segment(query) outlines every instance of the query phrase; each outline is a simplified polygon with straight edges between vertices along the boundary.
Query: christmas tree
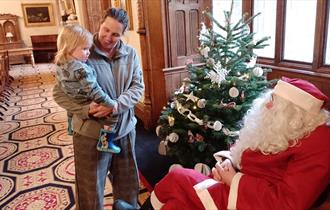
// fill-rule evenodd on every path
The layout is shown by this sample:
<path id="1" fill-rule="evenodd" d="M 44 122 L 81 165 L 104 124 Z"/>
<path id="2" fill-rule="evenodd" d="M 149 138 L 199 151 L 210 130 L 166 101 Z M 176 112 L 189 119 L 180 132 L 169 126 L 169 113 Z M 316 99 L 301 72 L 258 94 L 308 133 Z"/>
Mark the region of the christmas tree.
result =
<path id="1" fill-rule="evenodd" d="M 269 37 L 254 41 L 254 33 L 250 32 L 248 24 L 256 17 L 254 16 L 248 19 L 244 16 L 236 23 L 231 23 L 232 5 L 230 11 L 225 11 L 225 23 L 221 24 L 213 18 L 211 14 L 206 12 L 204 14 L 210 19 L 212 23 L 217 25 L 221 31 L 217 32 L 211 28 L 207 28 L 203 22 L 199 36 L 200 44 L 199 51 L 204 61 L 205 65 L 197 67 L 191 64 L 186 64 L 190 77 L 184 79 L 182 86 L 175 92 L 173 97 L 166 107 L 163 108 L 159 120 L 159 124 L 156 130 L 157 135 L 161 138 L 159 149 L 160 153 L 176 157 L 180 164 L 186 167 L 192 167 L 197 163 L 204 163 L 211 167 L 214 166 L 215 161 L 213 157 L 214 153 L 221 150 L 228 150 L 229 146 L 237 139 L 238 132 L 242 125 L 242 119 L 247 110 L 249 109 L 253 100 L 258 97 L 261 92 L 272 84 L 266 80 L 265 74 L 270 69 L 264 69 L 256 64 L 257 57 L 252 50 L 264 48 Z"/>

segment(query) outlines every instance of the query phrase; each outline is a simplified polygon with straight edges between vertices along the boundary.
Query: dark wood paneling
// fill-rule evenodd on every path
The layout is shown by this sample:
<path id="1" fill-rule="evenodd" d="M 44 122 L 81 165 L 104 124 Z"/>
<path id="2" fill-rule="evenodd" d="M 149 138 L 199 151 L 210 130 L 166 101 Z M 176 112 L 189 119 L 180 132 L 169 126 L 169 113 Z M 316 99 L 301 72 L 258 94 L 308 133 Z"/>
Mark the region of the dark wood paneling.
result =
<path id="1" fill-rule="evenodd" d="M 175 91 L 181 87 L 183 79 L 186 77 L 189 77 L 189 74 L 187 69 L 186 66 L 177 66 L 179 67 L 175 67 L 167 68 L 163 69 L 165 81 L 166 95 L 166 99 L 169 100 Z M 201 64 L 194 64 L 194 66 L 201 66 L 205 64 L 203 63 L 199 63 Z"/>
<path id="2" fill-rule="evenodd" d="M 176 34 L 175 39 L 171 40 L 172 45 L 176 44 L 176 52 L 176 53 L 173 54 L 176 55 L 178 57 L 186 56 L 187 52 L 186 54 L 186 33 L 185 28 L 186 30 L 185 23 L 185 11 L 179 10 L 178 9 L 175 13 L 175 20 L 176 18 L 175 26 Z M 176 43 L 181 43 L 179 44 Z"/>
<path id="3" fill-rule="evenodd" d="M 174 1 L 166 1 L 165 7 L 166 20 L 165 18 L 166 24 L 165 31 L 167 43 L 166 49 L 168 52 L 168 67 L 180 66 L 185 65 L 187 59 L 193 59 L 194 63 L 199 63 L 201 60 L 197 48 L 199 44 L 197 38 L 199 31 L 199 27 L 202 20 L 202 12 L 211 6 L 210 0 L 203 0 L 205 1 L 197 0 L 178 0 Z"/>
<path id="4" fill-rule="evenodd" d="M 166 93 L 166 97 L 168 101 L 173 95 L 174 91 L 178 89 L 182 84 L 182 82 L 184 78 L 189 76 L 188 73 L 188 72 L 185 67 L 178 67 L 180 68 L 174 67 L 176 68 L 167 68 L 163 70 L 164 72 L 165 81 Z"/>
<path id="5" fill-rule="evenodd" d="M 198 54 L 198 49 L 199 43 L 198 39 L 200 22 L 199 23 L 200 17 L 199 19 L 199 14 L 198 10 L 191 10 L 189 16 L 190 20 L 188 21 L 191 23 L 190 28 L 190 33 L 189 41 L 190 39 L 189 52 L 192 54 Z"/>
<path id="6" fill-rule="evenodd" d="M 34 58 L 36 63 L 52 62 L 54 58 L 57 51 L 57 44 L 56 46 L 57 40 L 57 34 L 53 34 L 49 35 L 33 35 L 32 34 L 31 39 L 33 50 Z"/>

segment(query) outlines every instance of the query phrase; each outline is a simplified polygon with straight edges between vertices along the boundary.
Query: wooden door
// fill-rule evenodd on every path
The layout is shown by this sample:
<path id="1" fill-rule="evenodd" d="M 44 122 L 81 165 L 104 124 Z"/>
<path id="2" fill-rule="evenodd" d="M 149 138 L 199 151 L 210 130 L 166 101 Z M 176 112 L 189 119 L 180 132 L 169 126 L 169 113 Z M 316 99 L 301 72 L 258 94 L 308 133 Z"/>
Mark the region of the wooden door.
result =
<path id="1" fill-rule="evenodd" d="M 211 0 L 167 0 L 167 25 L 167 31 L 166 29 L 167 37 L 168 59 L 168 67 L 180 66 L 185 65 L 187 59 L 193 59 L 194 63 L 199 63 L 200 59 L 198 51 L 199 42 L 197 37 L 199 33 L 200 24 L 203 19 L 202 13 L 206 8 L 211 6 Z"/>

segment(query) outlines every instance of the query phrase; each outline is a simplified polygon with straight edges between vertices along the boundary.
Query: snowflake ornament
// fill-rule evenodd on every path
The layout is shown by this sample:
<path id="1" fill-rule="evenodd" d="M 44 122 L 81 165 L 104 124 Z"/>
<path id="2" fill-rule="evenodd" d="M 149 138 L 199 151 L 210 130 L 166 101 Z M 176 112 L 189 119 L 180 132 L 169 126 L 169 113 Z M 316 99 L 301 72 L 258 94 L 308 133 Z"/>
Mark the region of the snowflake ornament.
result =
<path id="1" fill-rule="evenodd" d="M 220 62 L 219 61 L 214 65 L 213 70 L 211 70 L 208 74 L 207 72 L 207 76 L 205 76 L 206 79 L 210 79 L 212 84 L 217 84 L 219 88 L 223 80 L 224 82 L 226 75 L 230 72 L 222 67 Z"/>

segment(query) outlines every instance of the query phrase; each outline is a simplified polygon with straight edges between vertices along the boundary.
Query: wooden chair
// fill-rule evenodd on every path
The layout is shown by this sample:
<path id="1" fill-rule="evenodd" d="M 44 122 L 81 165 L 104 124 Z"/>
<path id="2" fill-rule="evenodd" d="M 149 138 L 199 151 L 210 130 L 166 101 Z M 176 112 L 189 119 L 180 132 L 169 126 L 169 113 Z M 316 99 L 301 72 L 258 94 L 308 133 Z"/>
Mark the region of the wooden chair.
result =
<path id="1" fill-rule="evenodd" d="M 9 91 L 13 89 L 10 88 L 10 84 L 12 80 L 12 79 L 9 74 L 9 60 L 8 51 L 6 50 L 1 50 L 0 53 L 0 108 L 1 108 L 6 111 L 9 105 L 8 103 L 11 92 Z M 0 115 L 3 116 L 3 114 L 0 110 Z M 0 116 L 0 120 L 4 120 L 1 118 Z"/>

